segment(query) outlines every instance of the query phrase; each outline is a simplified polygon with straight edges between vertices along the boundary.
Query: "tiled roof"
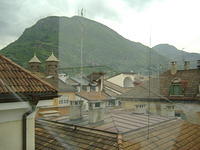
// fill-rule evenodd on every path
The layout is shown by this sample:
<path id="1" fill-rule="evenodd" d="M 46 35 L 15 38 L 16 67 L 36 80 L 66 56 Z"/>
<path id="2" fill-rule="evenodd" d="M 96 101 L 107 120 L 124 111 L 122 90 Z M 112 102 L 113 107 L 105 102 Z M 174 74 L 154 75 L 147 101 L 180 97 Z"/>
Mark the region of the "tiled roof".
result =
<path id="1" fill-rule="evenodd" d="M 43 120 L 36 121 L 36 150 L 53 149 L 83 149 L 88 150 L 92 149 L 97 150 L 103 149 L 108 150 L 162 150 L 187 150 L 200 150 L 200 126 L 188 122 L 180 119 L 168 119 L 161 122 L 153 122 L 152 120 L 149 126 L 139 127 L 130 131 L 121 133 L 116 133 L 104 131 L 104 129 L 94 129 L 63 123 L 47 121 L 41 121 Z M 133 126 L 129 123 L 125 122 L 121 122 L 121 125 L 127 126 Z M 125 120 L 129 118 L 124 118 Z"/>
<path id="2" fill-rule="evenodd" d="M 44 94 L 48 95 L 49 94 L 55 97 L 57 94 L 57 93 L 56 89 L 46 82 L 42 80 L 25 69 L 13 62 L 7 58 L 1 55 L 0 56 L 0 93 L 1 95 L 6 94 L 18 93 L 25 94 L 29 94 L 29 96 L 34 95 Z"/>
<path id="3" fill-rule="evenodd" d="M 181 85 L 185 88 L 184 89 L 183 95 L 185 95 L 179 98 L 182 99 L 186 99 L 184 98 L 192 99 L 190 98 L 195 99 L 197 98 L 199 100 L 197 97 L 199 93 L 199 89 L 200 75 L 200 70 L 198 69 L 191 69 L 187 70 L 177 70 L 177 73 L 174 75 L 171 74 L 170 70 L 169 70 L 165 72 L 160 75 L 160 86 L 162 95 L 167 96 L 169 96 L 170 99 L 177 99 L 174 97 L 172 97 L 168 94 L 170 93 L 169 91 L 171 84 L 174 79 L 177 79 L 184 82 L 185 83 Z"/>
<path id="4" fill-rule="evenodd" d="M 56 77 L 52 77 L 54 78 L 44 79 L 56 88 L 58 92 L 76 92 L 77 90 L 72 86 L 64 82 L 58 78 Z"/>
<path id="5" fill-rule="evenodd" d="M 156 99 L 160 99 L 164 97 L 161 95 L 160 94 L 160 83 L 159 78 L 151 78 L 150 80 L 150 84 L 149 86 L 149 81 L 147 81 L 139 85 L 132 88 L 127 92 L 120 95 L 118 97 L 122 98 L 126 98 L 143 99 L 151 98 Z"/>
<path id="6" fill-rule="evenodd" d="M 116 134 L 94 130 L 88 128 L 78 127 L 76 126 L 59 123 L 55 123 L 47 121 L 38 120 L 36 123 L 35 131 L 36 137 L 35 142 L 36 140 L 36 150 L 73 150 L 71 149 L 78 150 L 76 149 L 89 150 L 91 149 L 96 150 L 113 150 L 117 149 L 118 146 L 116 140 Z"/>
<path id="7" fill-rule="evenodd" d="M 84 77 L 80 78 L 82 77 L 69 77 L 69 80 L 68 78 L 66 82 L 70 82 L 73 84 L 73 82 L 78 84 L 85 85 L 89 85 L 90 82 Z M 70 80 L 71 80 L 72 81 L 70 81 Z"/>
<path id="8" fill-rule="evenodd" d="M 123 133 L 127 132 L 141 128 L 147 127 L 148 125 L 148 119 L 151 126 L 153 124 L 158 124 L 175 118 L 169 117 L 163 117 L 156 115 L 152 115 L 148 118 L 148 117 L 148 115 L 140 114 L 133 113 L 118 109 L 116 111 L 115 109 L 109 111 L 104 114 L 104 120 L 102 123 L 98 123 L 94 124 L 89 123 L 89 118 L 88 120 L 89 115 L 88 114 L 84 114 L 82 119 L 78 120 L 71 120 L 69 119 L 69 115 L 64 116 L 55 118 L 51 120 L 53 120 L 59 122 L 72 124 L 81 126 L 93 128 L 106 131 L 117 133 Z"/>
<path id="9" fill-rule="evenodd" d="M 122 94 L 123 93 L 127 92 L 133 88 L 127 88 L 121 87 L 115 84 L 108 81 L 104 81 L 104 87 L 107 88 L 111 89 Z"/>
<path id="10" fill-rule="evenodd" d="M 80 92 L 77 92 L 76 95 L 87 100 L 92 101 L 107 100 L 111 99 L 112 98 L 105 93 L 103 92 L 98 92 L 92 91 L 90 92 L 84 91 Z"/>

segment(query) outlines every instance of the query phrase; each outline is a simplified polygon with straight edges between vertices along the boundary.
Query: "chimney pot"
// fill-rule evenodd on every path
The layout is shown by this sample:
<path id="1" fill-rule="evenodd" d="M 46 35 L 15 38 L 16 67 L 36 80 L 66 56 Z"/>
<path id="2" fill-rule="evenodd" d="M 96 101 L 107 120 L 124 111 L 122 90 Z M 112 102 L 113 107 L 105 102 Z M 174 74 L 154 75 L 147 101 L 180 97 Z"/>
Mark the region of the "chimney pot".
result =
<path id="1" fill-rule="evenodd" d="M 70 116 L 70 120 L 77 120 L 82 118 L 82 100 L 72 100 L 74 101 L 70 101 L 70 115 L 69 118 Z"/>
<path id="2" fill-rule="evenodd" d="M 97 102 L 89 102 L 89 123 L 93 124 L 95 123 L 99 123 L 104 121 L 105 106 L 105 102 L 99 101 L 95 101 Z"/>
<path id="3" fill-rule="evenodd" d="M 185 61 L 184 64 L 184 70 L 189 70 L 190 66 L 190 62 L 189 61 Z"/>
<path id="4" fill-rule="evenodd" d="M 172 61 L 174 62 L 171 62 L 171 74 L 174 75 L 176 74 L 177 70 L 177 65 L 176 61 Z"/>

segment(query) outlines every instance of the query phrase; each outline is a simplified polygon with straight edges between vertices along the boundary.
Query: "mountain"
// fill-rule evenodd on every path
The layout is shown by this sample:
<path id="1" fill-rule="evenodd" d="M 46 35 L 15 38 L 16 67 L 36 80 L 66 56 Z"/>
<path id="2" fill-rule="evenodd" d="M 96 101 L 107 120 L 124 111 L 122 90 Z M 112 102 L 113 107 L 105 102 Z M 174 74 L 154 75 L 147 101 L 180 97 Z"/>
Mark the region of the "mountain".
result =
<path id="1" fill-rule="evenodd" d="M 53 50 L 55 54 L 60 60 L 60 67 L 76 67 L 81 65 L 81 41 L 82 43 L 82 54 L 83 62 L 84 66 L 93 65 L 104 65 L 112 68 L 117 71 L 125 71 L 144 72 L 147 70 L 149 59 L 149 50 L 151 50 L 151 63 L 154 68 L 159 64 L 165 63 L 169 60 L 163 56 L 159 54 L 154 50 L 140 43 L 134 42 L 126 39 L 108 27 L 102 24 L 86 18 L 78 16 L 70 17 L 72 18 L 64 17 L 51 16 L 40 20 L 34 25 L 31 27 L 26 29 L 21 36 L 17 40 L 1 50 L 0 53 L 10 58 L 22 66 L 27 67 L 28 62 L 31 58 L 35 52 L 40 60 L 43 62 L 45 61 Z M 43 66 L 44 69 L 44 62 Z"/>
<path id="2" fill-rule="evenodd" d="M 160 44 L 153 47 L 153 49 L 161 55 L 168 58 L 171 61 L 177 61 L 177 62 L 179 66 L 179 68 L 183 68 L 183 61 L 190 61 L 191 67 L 195 69 L 197 62 L 195 61 L 200 60 L 200 54 L 198 53 L 192 53 L 186 52 L 182 50 L 177 49 L 176 47 L 168 44 Z"/>

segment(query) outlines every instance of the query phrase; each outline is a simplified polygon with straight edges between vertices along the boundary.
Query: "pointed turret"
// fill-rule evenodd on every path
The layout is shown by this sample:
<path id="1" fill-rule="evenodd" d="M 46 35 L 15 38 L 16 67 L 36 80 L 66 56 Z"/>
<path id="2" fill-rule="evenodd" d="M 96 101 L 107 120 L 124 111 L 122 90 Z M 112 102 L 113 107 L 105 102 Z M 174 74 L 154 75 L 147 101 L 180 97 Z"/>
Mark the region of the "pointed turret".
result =
<path id="1" fill-rule="evenodd" d="M 54 56 L 53 51 L 51 55 L 51 56 L 48 57 L 46 61 L 47 62 L 53 62 L 51 61 L 55 62 L 58 62 L 59 60 Z"/>
<path id="2" fill-rule="evenodd" d="M 47 58 L 46 63 L 46 72 L 49 77 L 49 75 L 56 76 L 57 76 L 58 62 L 59 62 L 58 58 L 55 57 L 52 51 L 52 54 Z"/>
<path id="3" fill-rule="evenodd" d="M 40 61 L 36 55 L 35 53 L 34 56 L 30 59 L 29 63 L 30 69 L 32 72 L 39 72 L 40 70 L 40 66 L 41 62 Z"/>

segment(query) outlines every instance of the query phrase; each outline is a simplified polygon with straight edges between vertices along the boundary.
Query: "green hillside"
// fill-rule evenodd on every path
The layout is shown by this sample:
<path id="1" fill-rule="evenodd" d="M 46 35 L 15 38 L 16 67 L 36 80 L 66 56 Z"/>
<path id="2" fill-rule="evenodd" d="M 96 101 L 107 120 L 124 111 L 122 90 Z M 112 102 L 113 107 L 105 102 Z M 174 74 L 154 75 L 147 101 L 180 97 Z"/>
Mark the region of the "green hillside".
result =
<path id="1" fill-rule="evenodd" d="M 182 50 L 177 49 L 177 48 L 172 45 L 166 44 L 160 44 L 153 47 L 153 49 L 157 52 L 163 56 L 167 57 L 169 60 L 170 61 L 177 61 L 179 69 L 183 69 L 183 68 L 184 61 L 190 61 L 190 64 L 191 68 L 196 68 L 197 62 L 197 60 L 200 60 L 200 54 L 198 53 L 192 53 L 186 52 Z"/>
<path id="2" fill-rule="evenodd" d="M 64 17 L 60 17 L 52 16 L 40 20 L 34 25 L 31 27 L 26 29 L 19 39 L 9 45 L 0 51 L 0 52 L 13 60 L 22 66 L 27 67 L 28 62 L 32 57 L 34 52 L 36 52 L 39 59 L 43 62 L 45 62 L 45 60 L 53 50 L 55 54 L 60 60 L 60 67 L 75 67 L 80 66 L 81 59 L 80 58 L 81 54 L 80 50 L 81 40 L 81 36 L 83 40 L 83 62 L 84 66 L 93 65 L 104 65 L 112 68 L 117 71 L 124 71 L 145 72 L 148 66 L 149 47 L 126 39 L 111 29 L 104 25 L 94 21 L 82 17 L 76 16 L 70 18 Z M 151 48 L 152 64 L 153 67 L 157 67 L 159 63 L 160 64 L 165 63 L 169 60 L 152 49 Z M 83 26 L 83 33 L 82 35 L 81 28 Z"/>

